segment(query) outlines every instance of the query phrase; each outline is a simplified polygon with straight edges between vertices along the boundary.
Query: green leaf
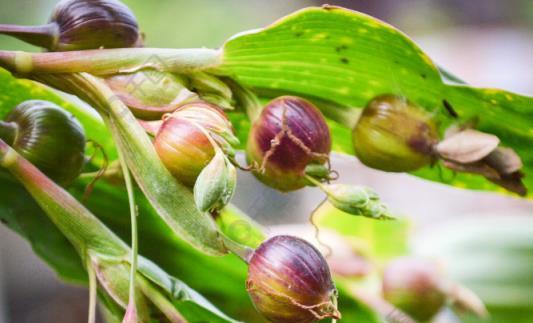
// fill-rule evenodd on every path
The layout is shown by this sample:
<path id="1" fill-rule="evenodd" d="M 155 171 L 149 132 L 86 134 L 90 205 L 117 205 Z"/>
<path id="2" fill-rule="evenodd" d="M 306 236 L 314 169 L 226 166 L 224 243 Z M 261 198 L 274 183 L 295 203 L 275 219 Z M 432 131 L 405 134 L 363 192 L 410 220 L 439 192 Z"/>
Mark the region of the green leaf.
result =
<path id="1" fill-rule="evenodd" d="M 175 305 L 181 313 L 187 317 L 192 322 L 237 322 L 227 316 L 219 310 L 200 294 L 192 289 L 181 281 L 169 275 L 152 262 L 145 258 L 139 258 L 139 265 L 138 269 L 143 275 L 161 288 L 175 301 Z"/>
<path id="2" fill-rule="evenodd" d="M 70 243 L 44 213 L 23 187 L 13 182 L 13 179 L 2 178 L 0 181 L 0 219 L 3 223 L 23 237 L 30 243 L 32 248 L 37 255 L 48 263 L 48 265 L 54 269 L 60 278 L 71 283 L 82 284 L 87 281 L 87 275 L 77 252 Z"/>
<path id="3" fill-rule="evenodd" d="M 533 98 L 519 95 L 501 90 L 481 89 L 461 85 L 445 84 L 438 69 L 427 55 L 402 33 L 391 26 L 364 14 L 337 7 L 325 6 L 304 9 L 281 19 L 264 29 L 240 34 L 229 40 L 223 47 L 223 61 L 216 71 L 232 77 L 266 97 L 271 97 L 284 94 L 295 94 L 314 100 L 329 119 L 334 141 L 333 148 L 339 152 L 353 154 L 351 131 L 360 109 L 373 97 L 386 93 L 400 94 L 434 114 L 439 122 L 442 131 L 454 121 L 442 104 L 446 99 L 454 108 L 462 121 L 479 118 L 479 130 L 497 135 L 505 146 L 514 148 L 523 160 L 525 174 L 531 174 L 533 170 L 533 134 L 532 130 Z M 428 167 L 414 174 L 429 179 L 464 188 L 503 191 L 480 176 L 464 174 L 455 175 L 450 171 L 442 171 L 437 167 Z M 247 139 L 248 126 L 243 118 L 237 118 L 239 122 L 234 124 L 243 143 Z M 529 190 L 533 191 L 533 176 L 527 176 L 524 181 Z M 448 73 L 444 79 L 451 79 Z"/>

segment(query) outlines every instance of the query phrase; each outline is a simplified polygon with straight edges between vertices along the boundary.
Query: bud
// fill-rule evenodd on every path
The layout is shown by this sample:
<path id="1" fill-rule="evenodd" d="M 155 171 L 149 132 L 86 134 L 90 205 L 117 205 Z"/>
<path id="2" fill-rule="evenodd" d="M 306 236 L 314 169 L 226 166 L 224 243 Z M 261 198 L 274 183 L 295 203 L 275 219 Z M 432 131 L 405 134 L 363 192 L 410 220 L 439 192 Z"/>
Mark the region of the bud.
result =
<path id="1" fill-rule="evenodd" d="M 350 214 L 355 215 L 363 216 L 376 219 L 392 219 L 387 213 L 388 213 L 386 206 L 380 202 L 380 198 L 375 192 L 368 188 L 359 186 L 343 184 L 333 184 L 329 185 L 323 185 L 325 191 L 328 197 L 328 201 L 336 208 Z"/>
<path id="2" fill-rule="evenodd" d="M 155 137 L 154 144 L 156 151 L 167 168 L 180 182 L 192 188 L 200 173 L 209 163 L 215 155 L 217 145 L 222 147 L 238 143 L 238 139 L 234 136 L 231 124 L 222 111 L 215 106 L 204 102 L 195 102 L 184 105 L 174 112 L 165 116 L 164 120 Z"/>
<path id="3" fill-rule="evenodd" d="M 184 104 L 198 99 L 198 96 L 187 88 L 188 83 L 186 79 L 180 76 L 169 73 L 149 69 L 131 73 L 119 74 L 108 77 L 106 81 L 108 85 L 122 102 L 129 108 L 136 117 L 145 120 L 155 120 L 160 119 L 165 113 L 171 113 Z"/>
<path id="4" fill-rule="evenodd" d="M 31 100 L 20 104 L 9 113 L 4 121 L 0 121 L 0 139 L 2 139 L 54 181 L 64 186 L 69 184 L 78 177 L 84 164 L 84 154 L 86 141 L 84 131 L 81 125 L 75 117 L 53 103 L 47 101 Z"/>
<path id="5" fill-rule="evenodd" d="M 218 106 L 225 110 L 233 110 L 233 96 L 232 89 L 226 83 L 216 76 L 206 73 L 198 72 L 190 75 L 191 81 L 190 85 L 193 90 L 198 93 L 203 100 Z"/>
<path id="6" fill-rule="evenodd" d="M 418 321 L 428 321 L 433 317 L 445 306 L 447 299 L 447 294 L 445 289 L 443 276 L 440 269 L 436 263 L 428 260 L 411 258 L 406 257 L 395 260 L 385 269 L 383 277 L 383 293 L 385 299 Z"/>
<path id="7" fill-rule="evenodd" d="M 363 164 L 376 169 L 392 172 L 407 172 L 415 170 L 434 162 L 433 147 L 439 140 L 437 126 L 428 113 L 402 97 L 388 94 L 379 96 L 370 101 L 362 113 L 352 133 L 352 139 L 356 155 Z"/>
<path id="8" fill-rule="evenodd" d="M 247 290 L 257 310 L 267 319 L 272 322 L 300 322 L 304 323 L 316 321 L 327 318 L 340 319 L 340 314 L 336 306 L 337 293 L 326 261 L 317 249 L 302 239 L 289 236 L 276 236 L 262 243 L 255 251 L 250 258 L 247 282 Z"/>
<path id="9" fill-rule="evenodd" d="M 331 148 L 331 139 L 329 129 L 324 118 L 318 109 L 311 103 L 301 98 L 290 96 L 284 96 L 271 101 L 263 110 L 259 117 L 254 123 L 250 132 L 247 149 L 247 160 L 259 166 L 259 170 L 254 171 L 254 175 L 265 184 L 281 191 L 290 191 L 299 189 L 309 184 L 305 176 L 306 168 L 309 164 L 317 164 L 322 165 L 327 162 Z"/>
<path id="10" fill-rule="evenodd" d="M 236 184 L 236 169 L 222 152 L 218 151 L 206 167 L 201 172 L 196 181 L 194 188 L 194 196 L 196 204 L 199 210 L 203 212 L 210 211 L 219 210 L 229 203 L 234 193 Z"/>
<path id="11" fill-rule="evenodd" d="M 31 44 L 45 48 L 51 51 L 64 51 L 105 48 L 115 48 L 138 47 L 142 45 L 142 39 L 135 16 L 128 7 L 118 0 L 64 0 L 57 3 L 49 23 L 41 26 L 28 26 L 0 25 L 0 33 L 13 36 Z"/>

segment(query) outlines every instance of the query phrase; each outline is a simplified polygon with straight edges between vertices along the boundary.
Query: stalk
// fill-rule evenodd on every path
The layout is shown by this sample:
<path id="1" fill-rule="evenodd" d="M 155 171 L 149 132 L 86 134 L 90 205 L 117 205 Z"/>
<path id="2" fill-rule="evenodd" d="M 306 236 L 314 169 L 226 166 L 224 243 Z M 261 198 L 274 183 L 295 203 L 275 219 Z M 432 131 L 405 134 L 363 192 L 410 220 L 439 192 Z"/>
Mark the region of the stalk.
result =
<path id="1" fill-rule="evenodd" d="M 221 51 L 210 49 L 167 49 L 145 48 L 124 48 L 120 49 L 106 49 L 62 52 L 32 53 L 17 51 L 0 51 L 0 66 L 16 74 L 39 73 L 55 74 L 60 73 L 76 73 L 85 72 L 95 75 L 107 75 L 134 72 L 144 68 L 148 68 L 175 73 L 190 73 L 217 67 L 221 62 Z"/>
<path id="2" fill-rule="evenodd" d="M 175 323 L 186 323 L 188 322 L 175 307 L 170 301 L 166 298 L 149 282 L 143 277 L 139 275 L 138 280 L 139 286 L 144 295 L 146 295 L 153 303 L 167 318 L 170 322 Z"/>
<path id="3" fill-rule="evenodd" d="M 136 313 L 135 294 L 136 288 L 135 281 L 137 269 L 138 255 L 138 240 L 137 217 L 137 207 L 136 207 L 132 181 L 129 170 L 122 154 L 119 149 L 118 153 L 120 164 L 123 171 L 124 179 L 126 185 L 128 197 L 130 211 L 131 227 L 131 251 L 130 261 L 131 265 L 130 270 L 130 275 L 129 282 L 130 280 L 129 295 L 129 306 L 132 306 Z"/>
<path id="4" fill-rule="evenodd" d="M 225 235 L 221 233 L 226 248 L 234 254 L 238 256 L 241 260 L 248 264 L 252 255 L 253 255 L 254 251 L 255 250 L 251 248 L 236 242 L 231 239 Z"/>
<path id="5" fill-rule="evenodd" d="M 118 257 L 124 257 L 128 251 L 128 247 L 96 217 L 67 192 L 47 177 L 2 140 L 0 138 L 0 165 L 8 170 L 21 183 L 60 230 L 76 248 L 83 258 L 86 254 L 86 250 L 90 249 L 101 254 Z"/>
<path id="6" fill-rule="evenodd" d="M 96 319 L 96 305 L 97 291 L 97 287 L 96 274 L 91 262 L 90 258 L 87 259 L 87 264 L 86 268 L 88 273 L 89 283 L 89 306 L 88 323 L 95 323 Z"/>
<path id="7" fill-rule="evenodd" d="M 59 29 L 57 23 L 50 23 L 45 25 L 35 26 L 25 26 L 5 24 L 0 24 L 0 34 L 8 35 L 19 39 L 25 42 L 33 45 L 50 49 L 54 47 L 59 37 Z"/>
<path id="8" fill-rule="evenodd" d="M 13 122 L 10 122 L 0 121 L 0 139 L 4 140 L 7 144 L 11 145 L 15 141 L 18 128 L 17 124 Z"/>

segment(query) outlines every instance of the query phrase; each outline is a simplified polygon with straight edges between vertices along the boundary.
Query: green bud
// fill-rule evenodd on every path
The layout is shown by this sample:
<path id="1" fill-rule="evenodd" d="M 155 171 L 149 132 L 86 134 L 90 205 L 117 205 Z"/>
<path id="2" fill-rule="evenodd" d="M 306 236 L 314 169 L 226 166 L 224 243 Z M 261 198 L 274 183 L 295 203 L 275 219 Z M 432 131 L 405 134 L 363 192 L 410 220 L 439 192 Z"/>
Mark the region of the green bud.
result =
<path id="1" fill-rule="evenodd" d="M 377 219 L 391 219 L 387 214 L 387 208 L 381 203 L 377 194 L 368 188 L 359 186 L 343 184 L 332 184 L 330 185 L 322 185 L 322 186 L 328 197 L 328 201 L 335 207 L 340 210 L 350 214 Z"/>
<path id="2" fill-rule="evenodd" d="M 218 151 L 206 167 L 202 171 L 198 177 L 194 187 L 194 196 L 196 204 L 199 210 L 203 212 L 217 210 L 219 210 L 229 203 L 234 193 L 236 184 L 236 169 L 229 161 L 222 152 Z"/>
<path id="3" fill-rule="evenodd" d="M 329 177 L 330 173 L 330 169 L 326 166 L 322 164 L 312 163 L 305 167 L 305 174 L 314 178 L 321 179 L 325 179 Z"/>
<path id="4" fill-rule="evenodd" d="M 433 146 L 437 143 L 439 138 L 436 124 L 426 111 L 410 102 L 405 98 L 393 95 L 382 95 L 372 99 L 364 110 L 353 131 L 352 138 L 355 151 L 357 156 L 362 163 L 373 168 L 391 172 L 406 172 L 415 170 L 427 165 L 434 161 Z"/>
<path id="5" fill-rule="evenodd" d="M 224 109 L 233 109 L 233 94 L 231 88 L 227 84 L 217 77 L 210 74 L 204 73 L 196 73 L 191 76 L 191 81 L 190 85 L 193 90 L 199 94 L 202 99 L 206 101 L 219 106 Z"/>

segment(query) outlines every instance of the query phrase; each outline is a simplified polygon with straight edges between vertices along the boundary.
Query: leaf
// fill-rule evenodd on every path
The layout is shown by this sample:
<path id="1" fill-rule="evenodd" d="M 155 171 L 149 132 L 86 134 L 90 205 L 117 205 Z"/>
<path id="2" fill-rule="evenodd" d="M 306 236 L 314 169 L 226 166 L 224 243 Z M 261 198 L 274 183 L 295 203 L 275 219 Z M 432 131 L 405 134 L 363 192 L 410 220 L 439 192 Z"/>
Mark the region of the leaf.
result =
<path id="1" fill-rule="evenodd" d="M 23 187 L 15 183 L 10 179 L 1 178 L 0 181 L 0 220 L 6 225 L 27 240 L 36 254 L 48 263 L 48 265 L 54 269 L 60 278 L 71 283 L 82 284 L 87 281 L 87 275 L 77 252 L 71 244 L 48 218 Z"/>
<path id="2" fill-rule="evenodd" d="M 223 48 L 223 62 L 215 71 L 232 77 L 266 97 L 288 94 L 300 95 L 313 100 L 330 120 L 333 139 L 333 149 L 339 152 L 353 154 L 351 139 L 351 130 L 359 112 L 373 97 L 386 93 L 400 94 L 434 114 L 440 123 L 442 133 L 455 120 L 449 114 L 444 102 L 452 106 L 462 121 L 479 118 L 478 130 L 496 135 L 500 138 L 502 145 L 513 148 L 523 158 L 525 175 L 533 173 L 533 134 L 532 130 L 533 98 L 498 90 L 473 88 L 465 85 L 444 84 L 443 78 L 450 79 L 450 75 L 441 76 L 439 70 L 427 55 L 402 33 L 391 26 L 364 14 L 337 7 L 325 6 L 304 9 L 281 19 L 264 29 L 239 34 L 227 41 Z M 451 171 L 440 171 L 438 167 L 431 168 L 427 167 L 413 174 L 432 180 L 466 188 L 499 191 L 503 191 L 480 176 L 465 174 L 454 175 Z M 238 118 L 239 122 L 234 125 L 243 143 L 247 137 L 248 126 L 243 119 Z M 525 183 L 531 192 L 533 188 L 533 176 L 526 176 Z"/>
<path id="3" fill-rule="evenodd" d="M 237 322 L 224 314 L 201 295 L 179 280 L 169 275 L 149 260 L 141 257 L 139 260 L 139 265 L 138 270 L 147 278 L 167 292 L 170 297 L 174 300 L 178 310 L 188 309 L 182 313 L 193 322 L 203 322 L 202 320 L 210 322 Z"/>
<path id="4" fill-rule="evenodd" d="M 231 239 L 236 242 L 252 248 L 257 248 L 266 238 L 264 233 L 262 227 L 251 218 L 233 205 L 230 204 L 220 211 L 220 213 L 216 219 L 217 224 L 222 232 Z"/>

